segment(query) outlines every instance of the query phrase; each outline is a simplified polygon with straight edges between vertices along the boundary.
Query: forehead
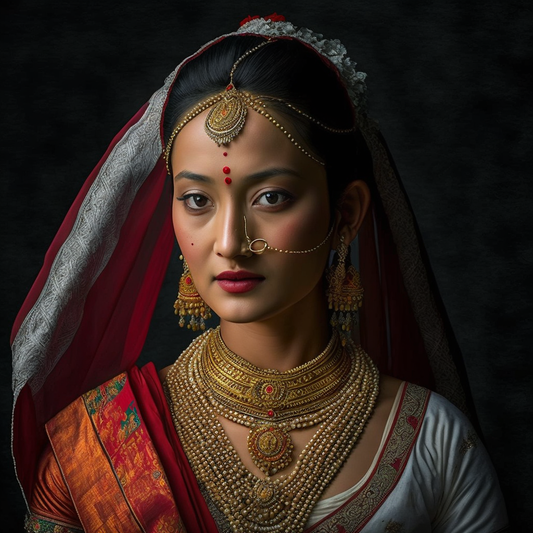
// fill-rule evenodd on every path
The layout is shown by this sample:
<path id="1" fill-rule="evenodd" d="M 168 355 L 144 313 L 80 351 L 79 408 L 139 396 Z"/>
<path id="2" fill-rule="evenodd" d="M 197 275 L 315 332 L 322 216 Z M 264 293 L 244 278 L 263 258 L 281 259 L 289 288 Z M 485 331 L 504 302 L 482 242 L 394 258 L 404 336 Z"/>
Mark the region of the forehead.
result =
<path id="1" fill-rule="evenodd" d="M 253 110 L 248 109 L 245 124 L 240 134 L 227 145 L 218 145 L 205 133 L 205 122 L 208 109 L 186 124 L 176 137 L 171 154 L 171 162 L 174 175 L 183 170 L 206 171 L 213 166 L 224 164 L 236 166 L 243 172 L 254 172 L 261 169 L 276 166 L 281 166 L 293 169 L 306 174 L 326 175 L 324 168 L 304 154 L 299 148 L 295 146 L 283 132 L 266 118 Z M 279 122 L 294 135 L 288 120 L 280 117 Z"/>

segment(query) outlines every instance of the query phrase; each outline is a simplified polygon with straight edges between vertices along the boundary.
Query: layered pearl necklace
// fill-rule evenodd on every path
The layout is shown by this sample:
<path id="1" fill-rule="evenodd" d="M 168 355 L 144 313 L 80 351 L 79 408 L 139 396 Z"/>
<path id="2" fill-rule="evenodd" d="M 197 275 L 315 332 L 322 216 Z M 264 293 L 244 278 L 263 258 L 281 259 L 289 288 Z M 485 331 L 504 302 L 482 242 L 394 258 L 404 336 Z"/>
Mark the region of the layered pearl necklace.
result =
<path id="1" fill-rule="evenodd" d="M 302 532 L 315 504 L 342 466 L 355 445 L 373 411 L 379 389 L 379 374 L 374 364 L 361 348 L 352 344 L 343 347 L 336 333 L 321 354 L 307 363 L 286 372 L 259 368 L 230 351 L 225 345 L 217 328 L 198 337 L 179 358 L 168 373 L 166 382 L 174 424 L 195 475 L 228 521 L 235 533 L 264 532 Z M 248 450 L 255 465 L 265 474 L 261 479 L 246 469 L 219 422 L 219 416 L 250 428 Z M 319 424 L 318 428 L 295 462 L 292 456 L 293 446 L 289 432 Z M 294 464 L 293 470 L 274 479 L 270 477 L 290 465 Z"/>

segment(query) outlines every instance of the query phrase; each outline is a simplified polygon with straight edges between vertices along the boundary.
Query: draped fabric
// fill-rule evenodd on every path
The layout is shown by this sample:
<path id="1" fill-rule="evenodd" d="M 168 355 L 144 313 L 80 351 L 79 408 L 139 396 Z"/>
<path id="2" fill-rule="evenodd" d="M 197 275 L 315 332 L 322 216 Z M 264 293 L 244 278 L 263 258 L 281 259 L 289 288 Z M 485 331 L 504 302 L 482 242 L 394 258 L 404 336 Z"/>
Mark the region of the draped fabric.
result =
<path id="1" fill-rule="evenodd" d="M 61 411 L 45 426 L 51 445 L 39 460 L 34 491 L 31 498 L 31 515 L 29 531 L 37 531 L 46 524 L 69 524 L 69 531 L 135 531 L 181 533 L 199 531 L 210 533 L 218 532 L 177 436 L 163 390 L 153 363 L 149 363 L 141 369 L 137 367 L 118 375 L 85 393 Z M 79 457 L 90 457 L 91 461 L 72 461 L 73 454 Z"/>
<path id="2" fill-rule="evenodd" d="M 163 85 L 119 133 L 83 186 L 50 247 L 41 270 L 16 319 L 12 334 L 14 405 L 13 412 L 13 453 L 18 477 L 27 500 L 31 493 L 36 462 L 45 440 L 44 424 L 81 394 L 115 375 L 132 368 L 141 352 L 174 242 L 170 213 L 171 191 L 162 156 L 162 132 L 164 112 L 169 92 L 182 66 L 213 43 L 208 43 L 203 48 L 180 64 Z M 366 296 L 360 322 L 362 344 L 384 372 L 435 389 L 472 416 L 467 383 L 464 379 L 460 353 L 448 324 L 413 214 L 391 157 L 378 129 L 362 110 L 356 110 L 358 123 L 372 155 L 378 194 L 360 232 L 360 268 Z M 290 23 L 252 20 L 235 34 L 267 35 L 300 40 L 317 51 L 338 72 L 354 102 L 358 96 L 344 48 L 338 41 L 328 41 L 306 30 L 297 30 Z"/>
<path id="3" fill-rule="evenodd" d="M 68 533 L 80 531 L 135 531 L 181 533 L 200 531 L 204 533 L 230 532 L 232 528 L 223 514 L 214 510 L 210 496 L 204 497 L 177 436 L 159 377 L 152 362 L 140 369 L 135 367 L 127 373 L 122 373 L 84 394 L 46 424 L 52 448 L 40 459 L 36 487 L 31 500 L 32 515 L 27 524 L 28 531 L 54 530 Z M 466 417 L 442 397 L 422 387 L 405 382 L 400 385 L 381 438 L 381 442 L 366 473 L 347 490 L 317 503 L 307 523 L 306 533 L 340 531 L 353 532 L 382 530 L 385 523 L 391 529 L 448 533 L 458 531 L 504 531 L 508 521 L 504 503 L 495 473 L 486 451 Z M 91 461 L 72 461 L 72 454 L 91 456 Z"/>

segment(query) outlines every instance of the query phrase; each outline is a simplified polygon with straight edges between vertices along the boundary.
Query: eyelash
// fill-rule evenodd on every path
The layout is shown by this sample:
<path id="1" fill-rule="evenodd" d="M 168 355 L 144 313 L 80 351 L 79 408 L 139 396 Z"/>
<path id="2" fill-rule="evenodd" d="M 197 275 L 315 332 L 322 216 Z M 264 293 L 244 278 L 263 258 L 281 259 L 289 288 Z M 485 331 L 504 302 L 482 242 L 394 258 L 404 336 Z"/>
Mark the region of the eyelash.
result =
<path id="1" fill-rule="evenodd" d="M 253 205 L 262 205 L 262 204 L 259 204 L 259 200 L 266 197 L 266 195 L 271 194 L 278 195 L 285 198 L 281 203 L 277 204 L 270 204 L 271 209 L 278 208 L 294 201 L 294 196 L 283 190 L 277 190 L 269 190 L 262 193 L 254 200 Z M 268 206 L 263 204 L 264 207 L 270 207 Z"/>
<path id="2" fill-rule="evenodd" d="M 269 190 L 262 193 L 254 200 L 253 205 L 260 205 L 274 210 L 294 201 L 294 196 L 285 191 L 277 190 Z M 206 198 L 208 197 L 200 193 L 190 193 L 180 197 L 176 197 L 176 200 L 184 202 L 186 209 L 193 211 L 200 211 L 204 209 L 209 206 L 193 207 L 187 203 L 187 199 L 188 200 L 192 198 L 197 197 L 210 201 Z M 269 194 L 273 194 L 278 195 L 285 198 L 281 203 L 277 204 L 270 204 L 270 206 L 263 204 L 259 204 L 259 200 L 267 197 L 265 196 Z"/>
<path id="3" fill-rule="evenodd" d="M 198 193 L 190 193 L 180 197 L 176 197 L 176 200 L 184 202 L 186 208 L 192 211 L 199 211 L 203 209 L 208 206 L 196 207 L 191 207 L 191 206 L 187 204 L 187 200 L 194 197 L 199 197 L 208 200 L 208 199 L 205 195 Z"/>

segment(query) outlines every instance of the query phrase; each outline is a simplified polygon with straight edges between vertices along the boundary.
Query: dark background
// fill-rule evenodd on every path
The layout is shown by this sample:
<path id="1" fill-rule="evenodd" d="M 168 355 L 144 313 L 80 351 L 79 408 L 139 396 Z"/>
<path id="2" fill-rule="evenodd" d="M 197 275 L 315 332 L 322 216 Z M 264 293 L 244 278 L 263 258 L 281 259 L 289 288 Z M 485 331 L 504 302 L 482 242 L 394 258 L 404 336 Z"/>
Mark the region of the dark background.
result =
<path id="1" fill-rule="evenodd" d="M 464 356 L 486 443 L 497 470 L 515 531 L 529 531 L 533 519 L 532 456 L 531 278 L 533 259 L 531 224 L 532 136 L 531 75 L 533 71 L 532 4 L 525 1 L 405 1 L 395 0 L 255 2 L 233 1 L 174 2 L 75 0 L 67 2 L 3 2 L 0 26 L 2 149 L 1 207 L 2 257 L 2 328 L 0 445 L 2 492 L 0 499 L 2 531 L 20 531 L 25 507 L 13 472 L 9 443 L 11 408 L 9 333 L 13 320 L 41 265 L 46 250 L 81 185 L 113 137 L 159 86 L 178 62 L 208 40 L 237 28 L 239 21 L 249 14 L 283 13 L 293 23 L 341 40 L 368 78 L 370 113 L 379 120 L 410 196 L 449 315 Z M 180 351 L 174 339 L 178 328 L 171 311 L 180 273 L 173 268 L 163 291 L 143 359 L 169 365 Z"/>

